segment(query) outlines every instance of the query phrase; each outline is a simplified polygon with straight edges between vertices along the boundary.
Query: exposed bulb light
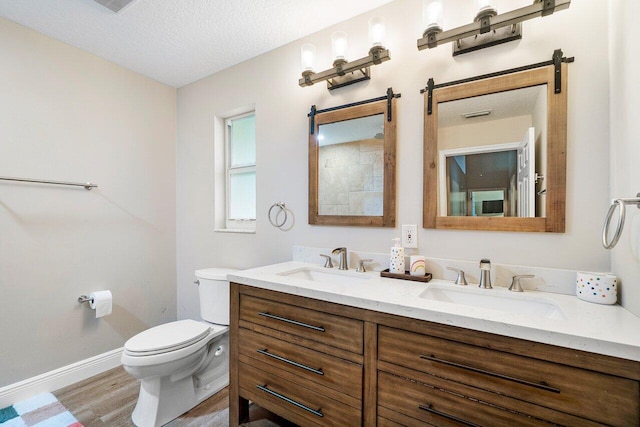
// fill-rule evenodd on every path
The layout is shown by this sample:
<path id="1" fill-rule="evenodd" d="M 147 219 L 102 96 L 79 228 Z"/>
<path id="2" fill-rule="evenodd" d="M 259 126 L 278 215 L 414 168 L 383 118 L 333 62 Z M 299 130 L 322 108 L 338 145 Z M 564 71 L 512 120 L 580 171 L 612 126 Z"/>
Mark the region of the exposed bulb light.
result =
<path id="1" fill-rule="evenodd" d="M 378 17 L 374 17 L 369 19 L 369 39 L 371 50 L 379 50 L 384 49 L 386 33 L 386 30 L 384 18 Z"/>
<path id="2" fill-rule="evenodd" d="M 492 17 L 497 15 L 497 9 L 493 5 L 491 0 L 475 0 L 476 9 L 477 11 L 475 21 L 479 21 L 481 19 L 485 17 Z"/>
<path id="3" fill-rule="evenodd" d="M 429 32 L 442 32 L 443 9 L 443 5 L 441 0 L 423 0 L 423 28 L 425 28 L 424 33 L 425 37 Z"/>
<path id="4" fill-rule="evenodd" d="M 521 22 L 535 18 L 547 16 L 570 7 L 571 0 L 531 0 L 532 4 L 521 8 L 498 14 L 494 4 L 493 0 L 475 0 L 476 14 L 473 22 L 450 30 L 443 30 L 442 25 L 442 0 L 423 0 L 423 37 L 417 40 L 418 50 L 437 47 L 438 45 L 454 41 L 453 52 L 454 56 L 522 38 Z"/>
<path id="5" fill-rule="evenodd" d="M 348 45 L 347 33 L 343 31 L 337 31 L 331 34 L 331 38 L 333 58 L 335 67 L 337 63 L 343 62 L 341 63 L 347 62 L 346 58 L 346 54 Z"/>
<path id="6" fill-rule="evenodd" d="M 331 35 L 333 64 L 333 68 L 316 73 L 314 69 L 315 47 L 309 44 L 302 45 L 301 52 L 302 78 L 298 80 L 300 86 L 309 86 L 321 81 L 327 81 L 327 86 L 329 90 L 338 88 L 362 81 L 370 79 L 370 66 L 379 64 L 390 59 L 389 51 L 384 47 L 385 39 L 385 27 L 383 18 L 376 17 L 369 19 L 369 37 L 371 48 L 367 56 L 350 62 L 346 60 L 348 44 L 347 34 L 342 31 L 335 32 Z"/>
<path id="7" fill-rule="evenodd" d="M 314 73 L 314 65 L 316 53 L 316 47 L 312 44 L 306 44 L 302 45 L 301 50 L 301 66 L 303 75 L 306 73 Z"/>

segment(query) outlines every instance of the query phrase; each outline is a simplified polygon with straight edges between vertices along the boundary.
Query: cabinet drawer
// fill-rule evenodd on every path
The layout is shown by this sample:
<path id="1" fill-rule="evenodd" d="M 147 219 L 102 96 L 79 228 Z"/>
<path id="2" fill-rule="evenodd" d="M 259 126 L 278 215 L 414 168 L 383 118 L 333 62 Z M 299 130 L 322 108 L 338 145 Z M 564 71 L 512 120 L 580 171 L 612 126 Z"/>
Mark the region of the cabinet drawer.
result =
<path id="1" fill-rule="evenodd" d="M 240 329 L 239 338 L 239 352 L 248 357 L 267 363 L 275 368 L 287 371 L 296 376 L 325 386 L 358 399 L 362 399 L 362 377 L 363 373 L 362 366 L 324 353 L 319 352 L 245 329 Z"/>
<path id="2" fill-rule="evenodd" d="M 363 353 L 363 321 L 334 315 L 301 307 L 241 294 L 240 299 L 240 320 L 243 320 L 316 341 L 359 354 Z"/>
<path id="3" fill-rule="evenodd" d="M 303 384 L 294 383 L 271 373 L 241 362 L 239 366 L 239 388 L 242 396 L 283 417 L 302 426 L 316 425 L 321 426 L 361 426 L 361 407 L 357 408 L 345 404 L 339 401 L 340 393 L 327 392 L 317 387 L 308 387 Z"/>
<path id="4" fill-rule="evenodd" d="M 504 395 L 607 424 L 624 426 L 637 425 L 640 421 L 639 405 L 640 387 L 638 382 L 595 372 L 516 355 L 411 332 L 380 326 L 378 340 L 378 359 L 384 361 L 498 394 Z"/>
<path id="5" fill-rule="evenodd" d="M 402 414 L 420 421 L 408 425 L 425 425 L 423 423 L 440 426 L 548 426 L 549 423 L 496 407 L 414 381 L 388 374 L 380 371 L 378 378 L 378 405 L 385 416 L 396 422 L 407 424 L 406 419 Z"/>

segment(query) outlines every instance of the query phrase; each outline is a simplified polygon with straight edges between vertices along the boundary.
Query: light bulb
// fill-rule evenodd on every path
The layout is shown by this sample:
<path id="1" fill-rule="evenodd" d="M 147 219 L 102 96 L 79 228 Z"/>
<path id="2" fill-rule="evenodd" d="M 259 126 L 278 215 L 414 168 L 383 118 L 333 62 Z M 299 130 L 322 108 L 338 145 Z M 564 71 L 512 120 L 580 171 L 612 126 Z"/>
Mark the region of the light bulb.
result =
<path id="1" fill-rule="evenodd" d="M 348 45 L 347 33 L 343 31 L 335 31 L 331 36 L 333 57 L 334 61 L 346 61 L 346 53 Z"/>
<path id="2" fill-rule="evenodd" d="M 316 53 L 316 47 L 312 44 L 306 44 L 302 45 L 301 50 L 301 67 L 303 73 L 308 72 L 314 72 L 314 64 Z"/>
<path id="3" fill-rule="evenodd" d="M 385 31 L 386 33 L 384 18 L 378 17 L 374 17 L 369 20 L 369 39 L 371 47 L 384 47 L 385 37 Z"/>
<path id="4" fill-rule="evenodd" d="M 491 0 L 475 0 L 477 15 L 486 14 L 490 14 L 494 16 L 498 13 L 496 9 L 493 5 L 493 1 Z"/>
<path id="5" fill-rule="evenodd" d="M 443 10 L 443 5 L 441 0 L 423 0 L 423 27 L 425 31 L 433 29 L 437 29 L 442 30 Z"/>

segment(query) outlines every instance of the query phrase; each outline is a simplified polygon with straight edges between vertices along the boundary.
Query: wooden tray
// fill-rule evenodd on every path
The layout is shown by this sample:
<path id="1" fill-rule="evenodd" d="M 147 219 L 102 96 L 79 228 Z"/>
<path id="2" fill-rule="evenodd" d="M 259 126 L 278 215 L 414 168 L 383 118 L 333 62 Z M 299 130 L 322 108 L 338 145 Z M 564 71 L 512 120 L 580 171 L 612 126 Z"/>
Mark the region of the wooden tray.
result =
<path id="1" fill-rule="evenodd" d="M 400 273 L 389 273 L 389 268 L 380 272 L 381 277 L 385 277 L 392 278 L 407 280 L 421 282 L 429 282 L 432 278 L 432 273 L 427 273 L 423 276 L 411 276 L 408 270 L 404 274 Z"/>

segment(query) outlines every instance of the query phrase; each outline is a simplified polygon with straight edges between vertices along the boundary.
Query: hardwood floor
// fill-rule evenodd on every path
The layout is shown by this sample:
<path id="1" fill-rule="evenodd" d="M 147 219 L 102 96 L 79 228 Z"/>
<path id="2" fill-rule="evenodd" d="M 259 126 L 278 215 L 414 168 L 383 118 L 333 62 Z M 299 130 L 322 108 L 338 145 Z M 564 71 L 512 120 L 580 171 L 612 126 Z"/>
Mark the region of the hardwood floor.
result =
<path id="1" fill-rule="evenodd" d="M 130 418 L 137 400 L 139 389 L 139 382 L 124 371 L 123 367 L 119 367 L 59 390 L 53 393 L 68 410 L 86 427 L 135 427 Z M 193 409 L 167 424 L 166 427 L 228 427 L 228 388 L 225 388 Z M 250 421 L 242 425 L 248 427 L 296 427 L 295 425 L 255 405 L 250 405 Z"/>

